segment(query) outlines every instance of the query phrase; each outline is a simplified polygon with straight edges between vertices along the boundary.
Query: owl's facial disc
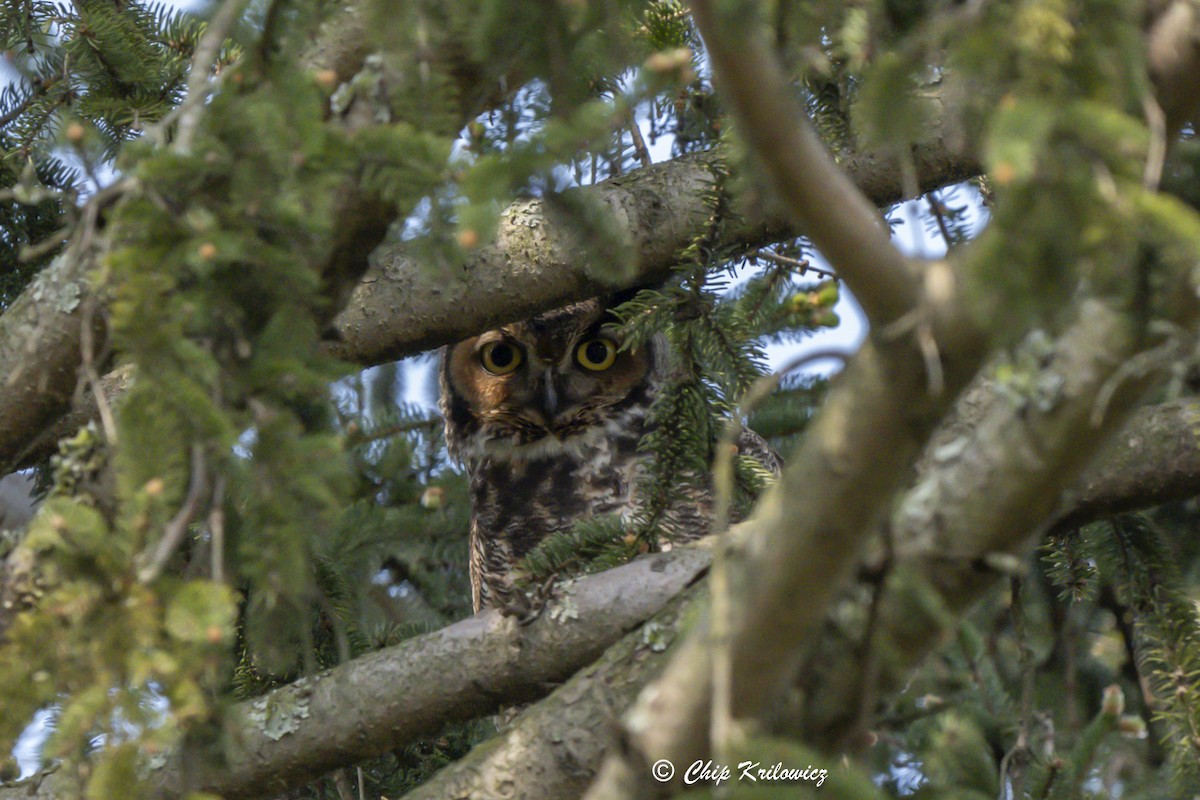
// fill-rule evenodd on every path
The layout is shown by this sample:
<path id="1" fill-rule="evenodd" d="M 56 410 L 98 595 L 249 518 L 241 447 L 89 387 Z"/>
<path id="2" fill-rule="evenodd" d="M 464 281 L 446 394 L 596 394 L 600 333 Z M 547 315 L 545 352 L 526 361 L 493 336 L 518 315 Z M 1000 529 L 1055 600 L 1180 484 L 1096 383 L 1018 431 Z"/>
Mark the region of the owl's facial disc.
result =
<path id="1" fill-rule="evenodd" d="M 442 408 L 447 420 L 447 440 L 456 458 L 537 459 L 574 451 L 613 436 L 612 431 L 632 424 L 627 411 L 642 419 L 657 383 L 650 379 L 656 363 L 654 342 L 635 350 L 622 350 L 614 322 L 605 306 L 588 301 L 484 333 L 448 348 L 442 366 Z"/>

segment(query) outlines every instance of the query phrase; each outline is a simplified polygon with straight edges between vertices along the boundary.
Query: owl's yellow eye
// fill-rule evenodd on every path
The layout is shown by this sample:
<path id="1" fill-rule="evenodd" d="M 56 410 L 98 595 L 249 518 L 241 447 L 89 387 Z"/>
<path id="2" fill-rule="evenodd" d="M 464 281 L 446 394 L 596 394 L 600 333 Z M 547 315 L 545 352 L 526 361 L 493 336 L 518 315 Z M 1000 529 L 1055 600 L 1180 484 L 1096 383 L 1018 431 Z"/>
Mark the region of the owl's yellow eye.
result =
<path id="1" fill-rule="evenodd" d="M 611 340 L 603 338 L 594 338 L 585 341 L 578 346 L 576 353 L 578 363 L 590 371 L 603 371 L 611 367 L 615 361 L 617 353 L 617 347 Z"/>
<path id="2" fill-rule="evenodd" d="M 506 342 L 492 342 L 484 345 L 480 353 L 480 357 L 483 367 L 489 372 L 496 375 L 504 375 L 513 372 L 520 364 L 522 360 L 522 353 L 519 348 Z"/>

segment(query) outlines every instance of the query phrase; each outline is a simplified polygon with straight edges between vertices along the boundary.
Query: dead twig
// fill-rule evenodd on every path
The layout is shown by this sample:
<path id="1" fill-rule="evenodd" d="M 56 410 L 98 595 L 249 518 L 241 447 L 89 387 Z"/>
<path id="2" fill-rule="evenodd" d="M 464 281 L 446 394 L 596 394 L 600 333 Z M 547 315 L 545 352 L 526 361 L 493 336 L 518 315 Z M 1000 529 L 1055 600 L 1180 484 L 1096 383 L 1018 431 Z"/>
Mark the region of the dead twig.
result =
<path id="1" fill-rule="evenodd" d="M 191 475 L 187 496 L 182 506 L 175 516 L 167 523 L 165 531 L 156 548 L 150 561 L 138 573 L 138 580 L 143 583 L 149 583 L 155 580 L 161 573 L 166 564 L 180 546 L 191 523 L 195 518 L 201 504 L 207 483 L 206 472 L 206 461 L 202 444 L 192 444 Z"/>

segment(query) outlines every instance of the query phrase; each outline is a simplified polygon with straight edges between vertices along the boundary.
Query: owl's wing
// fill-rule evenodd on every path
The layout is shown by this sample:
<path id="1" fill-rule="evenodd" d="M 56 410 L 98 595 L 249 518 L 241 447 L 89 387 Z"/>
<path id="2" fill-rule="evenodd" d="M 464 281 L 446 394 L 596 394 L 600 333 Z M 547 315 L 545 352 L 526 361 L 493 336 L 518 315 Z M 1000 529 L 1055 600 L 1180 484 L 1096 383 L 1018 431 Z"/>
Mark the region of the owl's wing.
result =
<path id="1" fill-rule="evenodd" d="M 773 450 L 764 438 L 751 429 L 743 426 L 736 443 L 738 456 L 749 456 L 753 458 L 774 475 L 778 475 L 782 472 L 783 462 L 777 452 Z"/>

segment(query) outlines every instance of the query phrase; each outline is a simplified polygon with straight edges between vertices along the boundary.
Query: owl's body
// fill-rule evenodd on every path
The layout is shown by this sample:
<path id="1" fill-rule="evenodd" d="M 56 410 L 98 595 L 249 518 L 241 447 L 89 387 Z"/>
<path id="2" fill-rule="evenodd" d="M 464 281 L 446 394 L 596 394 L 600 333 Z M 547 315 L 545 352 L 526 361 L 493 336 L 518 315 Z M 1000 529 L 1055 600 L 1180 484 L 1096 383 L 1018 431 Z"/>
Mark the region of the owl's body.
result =
<path id="1" fill-rule="evenodd" d="M 665 342 L 658 336 L 637 350 L 621 351 L 614 319 L 601 301 L 579 303 L 460 342 L 444 350 L 440 374 L 441 401 L 449 450 L 467 469 L 471 493 L 470 569 L 475 609 L 509 605 L 513 594 L 510 570 L 532 549 L 551 534 L 568 531 L 581 519 L 606 514 L 633 515 L 638 509 L 637 484 L 652 455 L 637 452 L 654 397 L 664 381 L 668 362 Z M 692 492 L 668 510 L 659 527 L 667 541 L 681 541 L 705 534 L 711 511 L 711 491 Z"/>

